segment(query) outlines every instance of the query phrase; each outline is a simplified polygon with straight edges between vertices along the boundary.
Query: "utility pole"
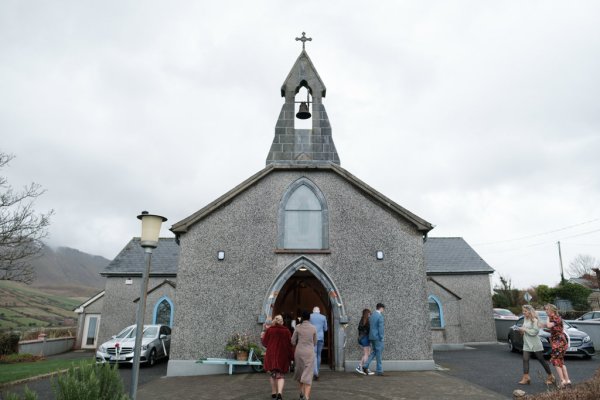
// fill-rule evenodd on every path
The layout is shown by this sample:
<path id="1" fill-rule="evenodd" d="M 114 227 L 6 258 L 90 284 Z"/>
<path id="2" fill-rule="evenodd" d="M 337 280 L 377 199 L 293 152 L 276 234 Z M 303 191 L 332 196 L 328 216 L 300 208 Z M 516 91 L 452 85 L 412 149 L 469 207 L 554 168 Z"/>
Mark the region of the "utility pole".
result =
<path id="1" fill-rule="evenodd" d="M 600 289 L 600 268 L 593 268 L 592 271 L 595 272 L 597 280 L 598 289 Z"/>
<path id="2" fill-rule="evenodd" d="M 560 241 L 557 242 L 558 248 L 559 257 L 561 276 L 561 284 L 564 284 L 565 282 L 564 274 L 563 269 L 563 264 L 561 250 Z"/>

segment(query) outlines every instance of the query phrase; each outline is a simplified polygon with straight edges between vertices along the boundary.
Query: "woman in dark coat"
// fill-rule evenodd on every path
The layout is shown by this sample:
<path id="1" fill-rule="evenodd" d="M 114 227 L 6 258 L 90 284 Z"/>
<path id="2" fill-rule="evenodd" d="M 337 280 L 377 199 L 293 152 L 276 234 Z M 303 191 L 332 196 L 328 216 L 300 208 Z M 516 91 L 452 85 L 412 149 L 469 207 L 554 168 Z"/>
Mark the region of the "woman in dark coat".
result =
<path id="1" fill-rule="evenodd" d="M 267 348 L 264 360 L 264 369 L 270 373 L 270 382 L 272 390 L 272 398 L 277 399 L 281 399 L 284 386 L 284 374 L 288 372 L 291 360 L 293 359 L 293 349 L 291 345 L 291 335 L 289 329 L 283 325 L 283 319 L 281 315 L 278 315 L 273 318 L 273 325 L 267 329 L 262 340 L 263 345 Z"/>

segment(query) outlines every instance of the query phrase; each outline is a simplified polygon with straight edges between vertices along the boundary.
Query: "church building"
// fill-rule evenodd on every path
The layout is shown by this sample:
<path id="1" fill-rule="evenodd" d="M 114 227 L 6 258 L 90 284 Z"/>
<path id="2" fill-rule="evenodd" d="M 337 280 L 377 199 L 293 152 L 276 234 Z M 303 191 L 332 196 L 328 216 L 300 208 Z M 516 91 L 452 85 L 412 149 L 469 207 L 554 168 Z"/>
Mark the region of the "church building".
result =
<path id="1" fill-rule="evenodd" d="M 173 327 L 168 376 L 225 373 L 225 366 L 196 363 L 201 358 L 226 356 L 225 345 L 232 333 L 248 333 L 258 339 L 264 321 L 279 313 L 293 320 L 300 312 L 318 306 L 329 321 L 322 363 L 337 371 L 352 371 L 361 357 L 361 350 L 357 344 L 357 326 L 364 308 L 374 309 L 377 302 L 385 303 L 385 331 L 384 370 L 434 370 L 433 346 L 495 341 L 489 276 L 493 271 L 462 238 L 429 238 L 432 224 L 399 205 L 342 168 L 332 135 L 332 129 L 324 104 L 326 87 L 304 47 L 303 34 L 303 48 L 281 87 L 284 102 L 276 124 L 274 138 L 267 155 L 265 168 L 190 216 L 171 226 L 175 239 L 161 239 L 154 252 L 145 323 L 164 322 Z M 98 337 L 100 343 L 134 321 L 144 260 L 138 237 L 134 238 L 102 273 L 107 278 Z M 299 129 L 299 120 L 310 121 L 307 129 Z"/>

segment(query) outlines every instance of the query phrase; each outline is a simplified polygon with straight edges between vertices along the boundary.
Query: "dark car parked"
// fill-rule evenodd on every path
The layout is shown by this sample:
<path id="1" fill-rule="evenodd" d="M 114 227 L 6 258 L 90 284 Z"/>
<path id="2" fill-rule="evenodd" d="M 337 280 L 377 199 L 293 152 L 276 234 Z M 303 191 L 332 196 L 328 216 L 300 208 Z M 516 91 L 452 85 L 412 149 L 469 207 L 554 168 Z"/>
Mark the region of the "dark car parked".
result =
<path id="1" fill-rule="evenodd" d="M 563 323 L 564 327 L 569 337 L 569 346 L 566 355 L 579 355 L 589 359 L 595 353 L 594 345 L 588 334 L 577 329 L 564 320 Z M 524 317 L 520 316 L 515 325 L 511 327 L 508 333 L 508 338 L 509 350 L 513 352 L 522 351 L 523 347 L 523 335 L 516 330 L 523 326 Z M 549 341 L 550 333 L 545 329 L 540 329 L 539 336 L 542 342 L 544 355 L 549 357 L 551 350 L 551 345 Z M 541 322 L 547 322 L 547 314 L 542 310 L 537 312 Z"/>

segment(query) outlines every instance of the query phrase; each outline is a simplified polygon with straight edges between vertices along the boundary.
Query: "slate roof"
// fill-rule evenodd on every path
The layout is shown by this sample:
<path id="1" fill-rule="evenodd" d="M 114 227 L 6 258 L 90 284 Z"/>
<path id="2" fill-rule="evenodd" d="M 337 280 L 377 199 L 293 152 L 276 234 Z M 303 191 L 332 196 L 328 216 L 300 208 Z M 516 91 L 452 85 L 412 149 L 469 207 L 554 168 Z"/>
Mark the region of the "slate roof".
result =
<path id="1" fill-rule="evenodd" d="M 463 238 L 457 237 L 429 237 L 424 245 L 424 249 L 426 269 L 428 275 L 443 274 L 492 274 L 494 271 L 475 251 Z"/>
<path id="2" fill-rule="evenodd" d="M 460 274 L 489 274 L 495 272 L 466 242 L 463 238 L 458 237 L 450 238 L 443 238 L 429 237 L 425 243 L 424 248 L 426 269 L 427 275 Z M 145 266 L 145 256 L 144 251 L 140 244 L 140 238 L 136 237 L 131 240 L 100 275 L 107 276 L 137 276 L 142 274 Z M 158 247 L 153 252 L 152 261 L 151 276 L 176 276 L 178 267 L 179 247 L 176 243 L 175 238 L 160 238 Z"/>
<path id="3" fill-rule="evenodd" d="M 100 275 L 105 276 L 137 276 L 142 274 L 146 265 L 144 249 L 140 245 L 140 237 L 134 237 L 109 264 Z M 157 248 L 153 249 L 150 276 L 176 276 L 178 265 L 179 252 L 180 250 L 174 238 L 159 238 L 159 243 Z"/>

